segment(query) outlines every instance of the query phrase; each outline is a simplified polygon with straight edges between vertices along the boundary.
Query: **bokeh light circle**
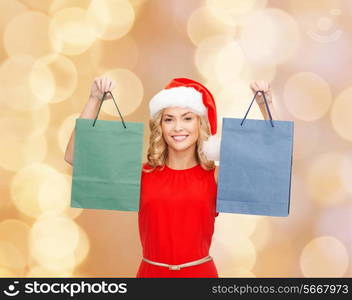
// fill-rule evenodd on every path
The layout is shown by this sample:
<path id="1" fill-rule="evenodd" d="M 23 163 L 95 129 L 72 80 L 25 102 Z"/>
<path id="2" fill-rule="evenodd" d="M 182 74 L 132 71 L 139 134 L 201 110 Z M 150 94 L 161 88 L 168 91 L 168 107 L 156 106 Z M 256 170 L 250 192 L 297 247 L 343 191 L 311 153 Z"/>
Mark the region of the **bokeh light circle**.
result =
<path id="1" fill-rule="evenodd" d="M 117 85 L 114 90 L 113 93 L 116 102 L 123 117 L 124 116 L 129 115 L 135 111 L 139 106 L 142 103 L 144 90 L 143 85 L 140 79 L 137 75 L 127 69 L 123 69 L 119 68 L 106 71 L 102 76 L 107 77 L 115 81 Z M 117 110 L 115 105 L 111 99 L 102 105 L 102 110 L 106 113 L 115 117 L 120 118 Z"/>
<path id="2" fill-rule="evenodd" d="M 80 226 L 77 225 L 77 227 L 79 231 L 79 240 L 76 248 L 74 252 L 75 257 L 76 265 L 77 266 L 83 262 L 88 257 L 90 249 L 90 245 L 91 243 L 87 234 L 84 229 Z"/>
<path id="3" fill-rule="evenodd" d="M 282 10 L 274 8 L 265 8 L 267 9 L 257 10 L 243 18 L 241 22 L 242 29 L 240 34 L 239 41 L 249 61 L 262 63 L 264 60 L 266 64 L 273 64 L 282 63 L 294 55 L 300 43 L 299 29 L 294 19 L 288 14 Z"/>
<path id="4" fill-rule="evenodd" d="M 74 7 L 65 8 L 57 12 L 52 16 L 49 28 L 49 33 L 52 45 L 57 52 L 68 55 L 75 55 L 83 53 L 92 45 L 96 38 L 96 36 L 91 25 L 88 21 L 86 11 L 80 8 Z"/>
<path id="5" fill-rule="evenodd" d="M 6 24 L 7 24 L 17 16 L 28 10 L 26 6 L 22 3 L 20 1 L 14 0 L 4 0 L 0 1 L 0 32 L 3 37 L 3 32 L 6 28 Z"/>
<path id="6" fill-rule="evenodd" d="M 343 155 L 338 152 L 327 152 L 316 157 L 307 168 L 306 177 L 308 185 L 308 190 L 310 194 L 312 199 L 317 203 L 321 205 L 333 205 L 341 203 L 345 201 L 346 190 L 344 190 L 340 175 L 341 166 L 343 161 Z"/>
<path id="7" fill-rule="evenodd" d="M 48 30 L 50 21 L 50 18 L 41 12 L 29 10 L 31 11 L 25 11 L 11 19 L 7 25 L 4 34 L 4 47 L 9 55 L 29 55 L 33 57 L 38 57 L 55 52 L 49 40 Z"/>
<path id="8" fill-rule="evenodd" d="M 233 41 L 233 42 L 229 43 L 220 50 L 217 55 L 214 68 L 216 77 L 221 84 L 225 85 L 230 84 L 238 78 L 238 75 L 241 71 L 245 61 L 245 57 L 239 44 Z"/>
<path id="9" fill-rule="evenodd" d="M 65 216 L 48 213 L 43 215 L 34 223 L 30 233 L 30 248 L 33 258 L 40 264 L 46 266 L 50 260 L 55 262 L 60 260 L 65 261 L 70 256 L 72 256 L 72 260 L 74 260 L 73 254 L 78 244 L 79 238 L 79 230 L 75 222 Z M 74 266 L 76 262 L 66 264 L 69 266 Z"/>
<path id="10" fill-rule="evenodd" d="M 134 24 L 135 16 L 134 10 L 131 4 L 126 0 L 92 0 L 88 8 L 87 13 L 87 17 L 94 31 L 99 38 L 107 40 L 112 40 L 120 38 L 127 34 L 130 30 Z"/>
<path id="11" fill-rule="evenodd" d="M 43 161 L 47 152 L 47 142 L 44 135 L 32 132 L 30 127 L 28 125 L 28 119 L 16 118 L 5 118 L 0 119 L 0 127 L 6 130 L 0 130 L 0 137 L 3 142 L 2 146 L 0 149 L 0 167 L 10 171 L 16 171 L 31 163 Z"/>
<path id="12" fill-rule="evenodd" d="M 315 230 L 316 236 L 332 236 L 338 239 L 345 245 L 349 247 L 348 252 L 352 255 L 352 236 L 351 232 L 352 224 L 352 202 L 347 200 L 344 204 L 333 206 L 327 207 L 319 214 L 319 218 L 315 224 Z"/>
<path id="13" fill-rule="evenodd" d="M 31 75 L 33 66 L 35 62 L 34 58 L 30 56 L 16 55 L 8 58 L 0 65 L 0 80 L 2 84 L 0 88 L 0 101 L 10 108 L 22 111 L 34 111 L 39 109 L 46 104 L 46 102 L 37 97 L 33 92 L 31 87 L 30 76 Z"/>
<path id="14" fill-rule="evenodd" d="M 349 259 L 346 247 L 336 238 L 329 236 L 322 236 L 312 239 L 303 249 L 300 258 L 300 267 L 302 272 L 305 277 L 343 277 L 348 267 Z"/>
<path id="15" fill-rule="evenodd" d="M 234 216 L 230 214 L 224 214 L 221 219 L 217 224 L 217 228 L 216 229 L 220 236 L 226 235 L 231 231 L 235 236 L 242 237 L 249 237 L 254 231 L 256 227 L 256 223 L 260 218 L 259 216 L 249 215 L 238 215 Z"/>
<path id="16" fill-rule="evenodd" d="M 255 231 L 254 231 L 250 238 L 254 245 L 257 251 L 259 251 L 263 249 L 269 243 L 270 239 L 272 236 L 272 231 L 271 226 L 272 226 L 268 218 L 269 217 L 262 217 L 257 220 Z"/>
<path id="17" fill-rule="evenodd" d="M 71 217 L 71 218 L 76 217 L 82 213 L 82 209 L 78 208 L 70 208 L 71 200 L 71 190 L 72 176 L 71 176 L 57 172 L 50 174 L 42 183 L 38 195 L 38 201 L 40 209 L 42 213 L 46 213 L 65 214 Z M 54 189 L 57 192 L 53 193 Z"/>
<path id="18" fill-rule="evenodd" d="M 218 217 L 214 232 L 214 245 L 212 249 L 215 257 L 217 257 L 216 261 L 219 268 L 225 272 L 232 272 L 236 269 L 240 269 L 250 271 L 254 265 L 256 260 L 256 250 L 252 242 L 249 238 L 255 230 L 257 221 L 261 218 L 260 216 L 244 215 L 242 216 L 238 215 L 234 216 L 230 214 L 223 214 Z"/>
<path id="19" fill-rule="evenodd" d="M 33 163 L 19 170 L 14 176 L 11 182 L 10 190 L 11 194 L 11 198 L 14 204 L 19 211 L 28 216 L 35 218 L 37 218 L 42 212 L 39 206 L 38 199 L 39 192 L 43 183 L 49 176 L 54 175 L 58 172 L 56 170 L 48 165 L 40 163 Z"/>
<path id="20" fill-rule="evenodd" d="M 225 34 L 234 35 L 236 32 L 236 26 L 229 26 L 225 24 L 215 17 L 212 13 L 208 6 L 203 6 L 193 11 L 193 12 L 189 18 L 187 24 L 187 33 L 190 39 L 194 45 L 198 45 L 202 40 L 211 36 Z"/>
<path id="21" fill-rule="evenodd" d="M 75 66 L 69 58 L 61 55 L 50 55 L 39 58 L 33 65 L 30 75 L 30 82 L 33 94 L 37 96 L 37 98 L 44 102 L 51 103 L 57 103 L 68 99 L 72 94 L 76 87 L 78 78 L 78 72 Z"/>
<path id="22" fill-rule="evenodd" d="M 328 110 L 332 101 L 331 96 L 331 91 L 328 83 L 317 74 L 309 72 L 300 72 L 292 75 L 286 82 L 284 88 L 284 102 L 289 112 L 296 118 L 307 121 L 314 121 L 322 117 Z"/>
<path id="23" fill-rule="evenodd" d="M 225 34 L 223 35 L 218 35 L 203 39 L 199 44 L 195 52 L 195 63 L 197 68 L 200 73 L 208 79 L 215 77 L 215 65 L 219 51 L 225 46 L 233 41 L 233 36 Z"/>
<path id="24" fill-rule="evenodd" d="M 214 248 L 213 250 L 215 254 L 217 265 L 219 269 L 223 270 L 223 272 L 231 272 L 235 269 L 243 269 L 249 271 L 253 268 L 256 262 L 256 250 L 253 244 L 250 239 L 241 236 L 234 238 L 232 238 L 230 233 L 228 233 L 224 236 L 219 239 L 219 235 L 216 235 Z"/>

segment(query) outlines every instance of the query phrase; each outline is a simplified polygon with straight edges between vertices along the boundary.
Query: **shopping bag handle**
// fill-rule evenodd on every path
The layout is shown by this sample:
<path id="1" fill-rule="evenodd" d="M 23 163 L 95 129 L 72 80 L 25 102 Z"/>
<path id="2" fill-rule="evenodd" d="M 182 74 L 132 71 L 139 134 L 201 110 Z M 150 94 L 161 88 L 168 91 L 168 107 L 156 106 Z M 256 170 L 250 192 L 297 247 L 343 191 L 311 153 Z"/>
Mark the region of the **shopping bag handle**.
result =
<path id="1" fill-rule="evenodd" d="M 264 91 L 260 90 L 258 90 L 255 94 L 251 103 L 242 121 L 240 125 L 242 126 L 243 123 L 246 118 L 251 107 L 256 97 L 259 92 L 262 93 L 267 110 L 270 118 L 270 121 L 273 128 L 274 126 L 271 113 L 266 99 Z"/>
<path id="2" fill-rule="evenodd" d="M 113 96 L 111 92 L 109 91 L 105 91 L 107 92 L 104 92 L 99 108 L 94 121 L 92 126 L 94 127 L 100 111 L 102 104 L 104 100 L 104 99 L 108 93 L 110 94 L 117 109 L 122 121 L 124 128 L 126 128 L 126 126 L 122 116 L 120 112 Z"/>

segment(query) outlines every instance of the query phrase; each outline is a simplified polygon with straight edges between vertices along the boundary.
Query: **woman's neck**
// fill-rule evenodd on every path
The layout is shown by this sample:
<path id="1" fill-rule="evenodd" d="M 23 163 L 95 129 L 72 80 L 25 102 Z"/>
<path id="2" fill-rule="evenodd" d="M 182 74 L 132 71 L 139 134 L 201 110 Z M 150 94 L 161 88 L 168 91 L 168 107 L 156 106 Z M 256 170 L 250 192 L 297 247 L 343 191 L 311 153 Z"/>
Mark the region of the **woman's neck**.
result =
<path id="1" fill-rule="evenodd" d="M 187 151 L 178 152 L 171 149 L 169 149 L 168 154 L 168 156 L 166 160 L 166 165 L 173 169 L 185 169 L 190 168 L 198 164 L 196 157 L 196 154 L 194 149 L 188 149 L 192 151 Z"/>

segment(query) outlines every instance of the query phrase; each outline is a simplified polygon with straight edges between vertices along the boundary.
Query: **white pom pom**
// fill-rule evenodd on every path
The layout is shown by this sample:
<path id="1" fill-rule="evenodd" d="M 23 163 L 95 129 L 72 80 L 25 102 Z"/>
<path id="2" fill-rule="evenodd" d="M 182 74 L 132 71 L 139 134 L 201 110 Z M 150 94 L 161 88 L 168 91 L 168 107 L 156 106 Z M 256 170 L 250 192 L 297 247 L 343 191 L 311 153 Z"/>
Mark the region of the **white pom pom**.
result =
<path id="1" fill-rule="evenodd" d="M 207 140 L 203 142 L 203 146 L 202 150 L 205 155 L 209 161 L 210 160 L 219 161 L 220 159 L 220 150 L 221 138 L 217 136 L 213 135 L 211 135 Z"/>

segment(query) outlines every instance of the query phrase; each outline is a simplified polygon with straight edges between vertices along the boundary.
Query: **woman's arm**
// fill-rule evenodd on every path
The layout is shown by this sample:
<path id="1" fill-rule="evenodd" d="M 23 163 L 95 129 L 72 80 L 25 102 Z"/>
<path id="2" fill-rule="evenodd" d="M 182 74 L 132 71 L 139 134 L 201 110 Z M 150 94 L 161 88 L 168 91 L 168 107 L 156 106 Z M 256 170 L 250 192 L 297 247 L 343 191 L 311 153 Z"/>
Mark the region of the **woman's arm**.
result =
<path id="1" fill-rule="evenodd" d="M 214 175 L 215 181 L 217 185 L 218 175 L 218 171 L 219 167 L 217 166 L 215 166 Z"/>
<path id="2" fill-rule="evenodd" d="M 258 91 L 263 91 L 265 95 L 266 100 L 267 100 L 271 115 L 273 120 L 277 120 L 279 119 L 275 108 L 273 99 L 274 99 L 269 83 L 265 81 L 255 81 L 250 84 L 250 87 L 254 94 Z M 268 120 L 270 118 L 269 117 L 262 93 L 258 93 L 256 97 L 256 101 L 259 107 L 264 119 Z"/>
<path id="3" fill-rule="evenodd" d="M 110 91 L 116 86 L 116 82 L 108 78 L 99 77 L 94 80 L 91 87 L 90 95 L 86 104 L 82 112 L 78 118 L 91 119 L 95 118 L 99 108 L 100 102 L 105 91 Z M 64 160 L 73 166 L 74 144 L 75 130 L 73 130 L 65 152 Z M 107 95 L 106 99 L 111 99 L 111 95 Z"/>
<path id="4" fill-rule="evenodd" d="M 274 102 L 272 101 L 270 102 L 268 102 L 268 104 L 273 121 L 274 120 L 278 120 L 277 112 L 276 111 L 274 106 Z M 259 103 L 258 105 L 262 114 L 264 118 L 264 119 L 268 120 L 269 119 L 269 115 L 267 111 L 267 109 L 265 103 L 263 102 L 264 103 Z"/>
<path id="5" fill-rule="evenodd" d="M 79 118 L 92 119 L 96 116 L 99 106 L 101 100 L 98 99 L 90 96 L 84 108 L 79 117 Z M 67 146 L 66 149 L 64 158 L 66 162 L 67 162 L 71 165 L 73 165 L 73 161 L 74 145 L 75 130 L 73 130 L 71 134 L 71 136 Z"/>

